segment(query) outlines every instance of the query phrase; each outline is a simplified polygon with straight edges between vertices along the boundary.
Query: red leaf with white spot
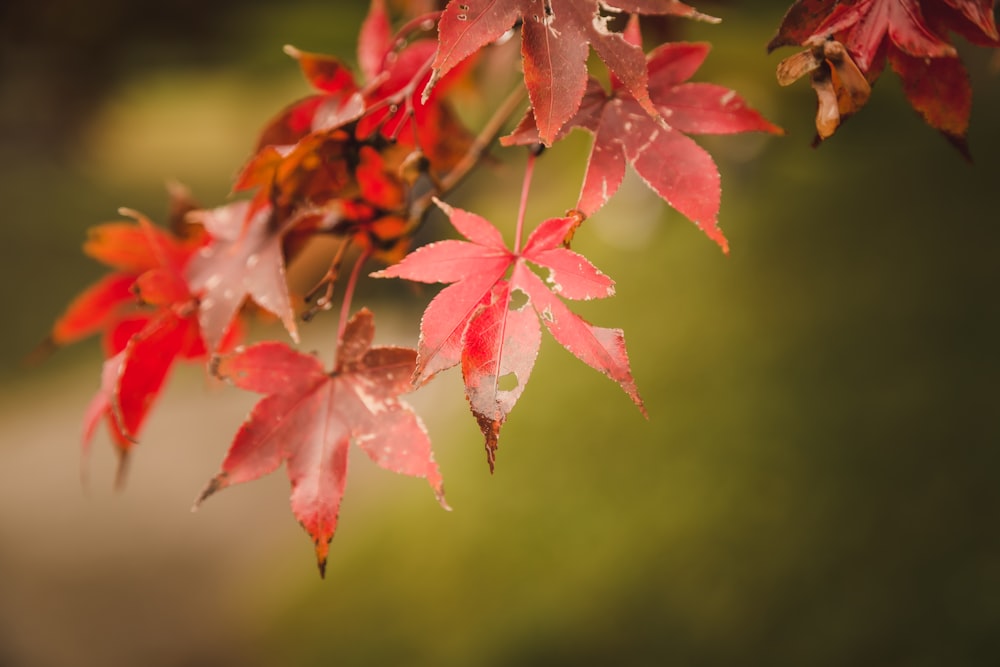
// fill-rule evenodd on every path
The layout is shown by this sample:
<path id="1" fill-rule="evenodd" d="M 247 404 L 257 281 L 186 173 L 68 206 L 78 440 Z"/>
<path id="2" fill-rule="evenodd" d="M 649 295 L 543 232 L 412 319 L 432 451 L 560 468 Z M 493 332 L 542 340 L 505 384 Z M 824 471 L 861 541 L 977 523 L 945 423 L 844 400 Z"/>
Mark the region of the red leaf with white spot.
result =
<path id="1" fill-rule="evenodd" d="M 298 340 L 296 324 L 286 281 L 282 242 L 285 233 L 291 225 L 276 229 L 272 225 L 271 209 L 267 207 L 257 210 L 247 219 L 250 204 L 246 201 L 239 201 L 218 208 L 189 213 L 188 219 L 203 224 L 211 239 L 192 259 L 186 269 L 190 290 L 199 297 L 198 316 L 207 347 L 214 352 L 218 349 L 241 306 L 248 296 L 261 307 L 279 317 L 294 340 Z"/>
<path id="2" fill-rule="evenodd" d="M 621 330 L 596 328 L 570 312 L 556 295 L 573 300 L 601 298 L 614 295 L 614 282 L 591 264 L 585 257 L 562 246 L 578 220 L 572 217 L 547 219 L 534 230 L 521 250 L 509 250 L 496 227 L 482 217 L 435 200 L 466 240 L 445 240 L 420 247 L 397 264 L 371 275 L 429 282 L 452 282 L 431 301 L 422 318 L 414 382 L 425 382 L 438 372 L 461 362 L 467 397 L 485 438 L 488 462 L 493 467 L 500 429 L 524 389 L 532 370 L 540 342 L 539 318 L 562 345 L 581 360 L 615 380 L 644 413 L 643 405 L 632 377 Z M 547 271 L 547 284 L 532 272 L 529 263 Z M 519 304 L 520 294 L 527 300 Z"/>
<path id="3" fill-rule="evenodd" d="M 407 348 L 371 346 L 375 332 L 372 313 L 363 309 L 349 321 L 339 345 L 334 369 L 328 373 L 317 359 L 275 342 L 261 343 L 220 359 L 216 367 L 217 374 L 244 389 L 266 394 L 255 406 L 237 434 L 219 472 L 200 495 L 196 507 L 210 495 L 233 484 L 255 480 L 285 464 L 292 485 L 291 506 L 296 517 L 313 539 L 320 573 L 324 574 L 329 544 L 335 532 L 346 483 L 349 444 L 355 441 L 377 465 L 397 473 L 426 478 L 442 506 L 447 509 L 441 476 L 423 423 L 398 396 L 409 390 L 417 352 Z"/>

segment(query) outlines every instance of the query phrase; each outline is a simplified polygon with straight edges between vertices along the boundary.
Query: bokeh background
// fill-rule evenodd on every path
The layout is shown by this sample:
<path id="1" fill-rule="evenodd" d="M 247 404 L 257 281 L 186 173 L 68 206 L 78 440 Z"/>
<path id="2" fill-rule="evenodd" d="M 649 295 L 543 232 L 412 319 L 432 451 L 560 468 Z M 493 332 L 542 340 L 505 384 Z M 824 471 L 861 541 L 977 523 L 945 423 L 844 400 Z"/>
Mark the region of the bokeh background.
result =
<path id="1" fill-rule="evenodd" d="M 356 455 L 325 582 L 316 575 L 310 542 L 290 515 L 283 473 L 215 496 L 196 515 L 187 512 L 256 397 L 208 382 L 193 366 L 176 371 L 134 457 L 126 490 L 112 492 L 114 456 L 102 435 L 89 462 L 80 461 L 79 421 L 100 374 L 95 341 L 61 351 L 38 367 L 21 364 L 71 297 L 103 271 L 79 252 L 86 228 L 129 206 L 163 219 L 165 179 L 181 179 L 207 206 L 221 204 L 263 121 L 308 89 L 281 45 L 351 56 L 364 2 L 174 2 L 35 0 L 0 8 L 0 294 L 7 310 L 0 336 L 0 666 L 252 665 L 989 665 L 1000 661 L 1000 351 L 1000 237 L 996 201 L 1000 178 L 1000 81 L 988 53 L 960 44 L 975 87 L 970 165 L 907 107 L 895 76 L 883 75 L 867 108 L 817 151 L 809 147 L 815 99 L 807 83 L 779 90 L 772 74 L 780 57 L 763 51 L 788 2 L 701 3 L 722 25 L 685 25 L 685 38 L 713 40 L 715 48 L 696 78 L 733 86 L 789 134 L 705 139 L 724 177 L 721 223 L 733 246 L 729 257 L 635 181 L 577 236 L 575 245 L 618 282 L 617 298 L 578 306 L 594 323 L 625 328 L 634 372 L 651 414 L 646 422 L 619 389 L 547 339 L 527 390 L 503 432 L 496 475 L 490 475 L 455 371 L 412 396 L 431 432 L 454 512 L 442 513 L 423 481 L 393 476 Z M 589 139 L 580 134 L 539 163 L 530 216 L 560 215 L 575 196 Z M 452 201 L 512 227 L 520 177 L 519 158 L 503 157 L 455 193 Z M 380 343 L 414 343 L 420 310 L 433 292 L 365 283 L 358 298 L 376 312 Z M 303 347 L 332 356 L 333 323 L 308 325 Z"/>

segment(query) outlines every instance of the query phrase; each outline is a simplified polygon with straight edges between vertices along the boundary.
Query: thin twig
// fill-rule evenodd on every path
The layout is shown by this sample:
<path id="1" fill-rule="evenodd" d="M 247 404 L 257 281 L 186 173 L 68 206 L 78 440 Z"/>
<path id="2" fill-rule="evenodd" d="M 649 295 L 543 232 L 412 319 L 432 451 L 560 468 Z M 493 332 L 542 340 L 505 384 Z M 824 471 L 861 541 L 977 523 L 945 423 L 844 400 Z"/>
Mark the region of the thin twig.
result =
<path id="1" fill-rule="evenodd" d="M 497 137 L 505 124 L 514 113 L 518 110 L 527 94 L 527 89 L 519 85 L 508 96 L 501 104 L 477 136 L 470 148 L 458 163 L 441 181 L 442 190 L 437 196 L 442 196 L 459 184 L 479 161 L 485 152 Z"/>
<path id="2" fill-rule="evenodd" d="M 410 227 L 415 228 L 419 227 L 427 210 L 431 205 L 434 197 L 442 197 L 459 185 L 479 162 L 500 133 L 507 122 L 521 106 L 527 92 L 523 86 L 518 86 L 505 99 L 483 127 L 459 162 L 442 178 L 434 181 L 434 187 L 411 204 L 410 211 Z"/>
<path id="3" fill-rule="evenodd" d="M 338 248 L 328 270 L 312 289 L 305 295 L 304 299 L 307 303 L 313 300 L 322 289 L 324 294 L 318 297 L 313 305 L 302 314 L 302 319 L 308 322 L 321 311 L 332 309 L 333 295 L 343 257 L 350 243 L 350 239 L 346 239 Z"/>

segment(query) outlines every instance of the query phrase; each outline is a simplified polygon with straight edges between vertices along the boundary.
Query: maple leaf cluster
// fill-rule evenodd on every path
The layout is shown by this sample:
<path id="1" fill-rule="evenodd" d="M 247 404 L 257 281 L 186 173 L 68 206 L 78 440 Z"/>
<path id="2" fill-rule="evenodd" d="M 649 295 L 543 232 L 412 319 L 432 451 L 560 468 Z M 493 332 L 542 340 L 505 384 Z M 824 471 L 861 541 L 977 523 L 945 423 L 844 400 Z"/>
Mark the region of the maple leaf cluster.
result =
<path id="1" fill-rule="evenodd" d="M 972 89 L 967 72 L 949 35 L 956 32 L 973 44 L 995 48 L 1000 46 L 1000 40 L 994 15 L 994 0 L 799 0 L 790 7 L 767 50 L 793 45 L 807 46 L 807 50 L 785 59 L 778 66 L 778 82 L 787 85 L 808 73 L 818 98 L 816 143 L 833 135 L 842 121 L 855 113 L 868 102 L 871 85 L 879 78 L 887 62 L 900 78 L 908 101 L 930 126 L 938 130 L 967 157 L 969 153 L 966 139 L 972 102 Z"/>
<path id="2" fill-rule="evenodd" d="M 373 0 L 359 33 L 356 71 L 335 57 L 288 48 L 314 92 L 280 110 L 265 126 L 232 188 L 238 198 L 215 208 L 202 208 L 175 187 L 169 228 L 157 227 L 141 214 L 124 210 L 131 221 L 109 223 L 93 229 L 84 250 L 113 270 L 73 302 L 49 335 L 56 346 L 102 332 L 106 354 L 100 387 L 85 417 L 85 445 L 103 421 L 124 463 L 177 361 L 190 360 L 239 388 L 263 394 L 233 440 L 220 468 L 195 503 L 230 485 L 259 478 L 284 464 L 290 480 L 292 512 L 310 535 L 323 573 L 346 484 L 349 445 L 353 441 L 381 468 L 426 479 L 445 508 L 442 479 L 426 428 L 401 397 L 450 367 L 460 367 L 467 400 L 483 435 L 489 468 L 494 469 L 501 428 L 521 396 L 536 363 L 543 329 L 577 358 L 612 379 L 645 415 L 621 329 L 593 325 L 573 312 L 566 302 L 611 297 L 615 283 L 570 245 L 577 230 L 613 197 L 630 165 L 652 190 L 729 251 L 718 222 L 722 182 L 713 158 L 688 135 L 751 132 L 782 133 L 731 89 L 691 80 L 709 53 L 708 44 L 672 42 L 644 50 L 641 21 L 651 15 L 718 21 L 676 0 L 533 0 L 452 0 L 440 11 L 416 1 L 394 30 L 383 0 Z M 430 301 L 421 320 L 416 349 L 375 346 L 374 316 L 365 308 L 351 316 L 355 288 L 372 258 L 384 264 L 368 276 L 447 284 Z M 444 200 L 497 145 L 529 152 L 512 246 L 492 222 Z M 579 196 L 565 211 L 526 229 L 525 212 L 536 161 L 578 127 L 594 136 Z M 485 86 L 476 64 L 515 31 L 520 34 L 522 78 L 476 132 L 465 127 L 449 100 L 455 88 Z M 297 343 L 299 322 L 333 308 L 343 261 L 353 262 L 340 298 L 333 370 L 281 341 L 240 347 L 247 317 L 269 312 Z M 309 243 L 322 236 L 339 240 L 324 278 L 303 294 L 291 292 L 285 270 Z M 434 208 L 444 213 L 461 239 L 437 240 L 409 252 L 411 242 Z M 793 9 L 788 36 L 808 38 L 804 10 Z M 608 69 L 604 78 L 587 59 L 592 49 Z"/>
<path id="3" fill-rule="evenodd" d="M 287 48 L 316 92 L 287 106 L 263 127 L 254 152 L 236 179 L 233 192 L 250 195 L 215 208 L 200 208 L 181 187 L 172 189 L 170 229 L 158 228 L 142 214 L 122 209 L 133 221 L 112 222 L 93 228 L 83 250 L 114 270 L 83 292 L 57 321 L 47 343 L 61 346 L 102 332 L 106 354 L 100 387 L 84 417 L 84 445 L 87 450 L 99 424 L 106 423 L 120 458 L 118 480 L 123 480 L 125 464 L 177 360 L 193 361 L 241 388 L 268 392 L 236 437 L 222 469 L 200 498 L 235 482 L 256 478 L 286 461 L 293 488 L 292 510 L 314 539 L 321 572 L 334 531 L 346 473 L 346 444 L 353 439 L 383 468 L 427 479 L 444 505 L 441 480 L 424 426 L 398 396 L 410 389 L 416 351 L 372 346 L 374 319 L 366 309 L 340 323 L 334 371 L 325 374 L 319 362 L 277 342 L 245 349 L 238 347 L 247 315 L 265 310 L 280 320 L 294 341 L 298 340 L 296 308 L 303 296 L 290 293 L 285 268 L 313 237 L 328 236 L 343 240 L 324 283 L 325 293 L 304 315 L 328 308 L 340 260 L 351 247 L 359 254 L 356 269 L 372 256 L 388 261 L 401 257 L 421 213 L 416 193 L 455 167 L 473 139 L 445 101 L 448 79 L 424 100 L 419 96 L 430 77 L 436 40 L 422 36 L 427 18 L 417 17 L 394 35 L 382 0 L 374 0 L 361 32 L 358 55 L 363 83 L 337 58 Z M 348 290 L 352 291 L 358 275 L 354 270 Z"/>

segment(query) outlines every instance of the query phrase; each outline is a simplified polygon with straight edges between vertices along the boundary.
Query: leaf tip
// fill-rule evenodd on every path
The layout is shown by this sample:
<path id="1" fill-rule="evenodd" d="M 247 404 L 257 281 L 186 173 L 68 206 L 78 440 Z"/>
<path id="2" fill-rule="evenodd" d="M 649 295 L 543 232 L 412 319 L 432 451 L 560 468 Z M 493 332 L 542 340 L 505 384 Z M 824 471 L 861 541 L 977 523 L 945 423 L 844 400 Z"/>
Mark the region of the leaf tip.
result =
<path id="1" fill-rule="evenodd" d="M 720 247 L 724 255 L 729 255 L 730 249 L 728 240 L 718 226 L 717 222 L 713 222 L 702 227 L 705 234 Z M 699 227 L 703 226 L 699 223 L 698 223 Z"/>
<path id="2" fill-rule="evenodd" d="M 643 417 L 648 421 L 650 417 L 644 401 L 639 393 L 638 388 L 633 378 L 629 375 L 627 379 L 623 380 L 619 380 L 619 384 L 638 409 Z"/>
<path id="3" fill-rule="evenodd" d="M 945 139 L 958 151 L 967 164 L 972 165 L 974 162 L 972 154 L 966 138 L 964 134 L 960 135 L 943 130 L 939 130 Z"/>
<path id="4" fill-rule="evenodd" d="M 215 493 L 228 485 L 227 478 L 227 473 L 222 472 L 211 479 L 199 495 L 192 506 L 190 511 L 194 512 L 198 511 L 202 502 Z"/>
<path id="5" fill-rule="evenodd" d="M 421 93 L 421 103 L 425 105 L 428 103 L 433 89 L 436 84 L 441 77 L 441 70 L 438 68 L 434 68 L 430 76 Z"/>
<path id="6" fill-rule="evenodd" d="M 442 200 L 433 195 L 432 200 L 446 215 L 451 216 L 454 210 L 451 206 Z"/>
<path id="7" fill-rule="evenodd" d="M 446 500 L 445 495 L 443 484 L 438 484 L 434 489 L 435 496 L 442 509 L 449 512 L 452 511 L 452 507 L 448 504 Z"/>
<path id="8" fill-rule="evenodd" d="M 22 367 L 33 367 L 43 362 L 56 352 L 60 346 L 54 336 L 50 334 L 33 348 L 30 352 L 21 359 L 21 363 Z"/>
<path id="9" fill-rule="evenodd" d="M 650 418 L 647 408 L 645 407 L 643 399 L 639 395 L 637 391 L 632 398 L 634 403 L 635 403 L 641 414 L 647 421 L 651 419 Z"/>
<path id="10" fill-rule="evenodd" d="M 129 460 L 129 450 L 124 448 L 118 448 L 118 464 L 115 475 L 114 482 L 114 490 L 119 493 L 124 491 L 127 476 Z"/>
<path id="11" fill-rule="evenodd" d="M 317 565 L 321 579 L 325 579 L 326 568 L 331 537 L 327 539 L 317 539 L 315 542 L 315 550 L 317 558 Z"/>
<path id="12" fill-rule="evenodd" d="M 687 18 L 710 24 L 720 24 L 723 20 L 719 17 L 717 17 L 694 10 L 689 7 L 691 11 L 687 14 Z"/>
<path id="13" fill-rule="evenodd" d="M 485 438 L 485 449 L 488 463 L 491 475 L 495 472 L 495 467 L 496 451 L 498 447 L 499 432 L 502 425 L 502 421 L 477 412 L 475 416 L 482 432 Z"/>
<path id="14" fill-rule="evenodd" d="M 420 353 L 421 346 L 418 345 L 418 354 L 413 374 L 411 376 L 411 385 L 413 389 L 417 389 L 425 385 L 436 375 L 437 371 L 427 371 L 428 364 L 427 359 Z"/>
<path id="15" fill-rule="evenodd" d="M 139 220 L 145 217 L 142 214 L 136 210 L 125 206 L 117 208 L 117 214 L 137 220 Z"/>

